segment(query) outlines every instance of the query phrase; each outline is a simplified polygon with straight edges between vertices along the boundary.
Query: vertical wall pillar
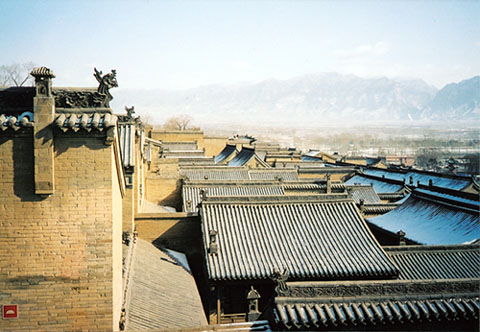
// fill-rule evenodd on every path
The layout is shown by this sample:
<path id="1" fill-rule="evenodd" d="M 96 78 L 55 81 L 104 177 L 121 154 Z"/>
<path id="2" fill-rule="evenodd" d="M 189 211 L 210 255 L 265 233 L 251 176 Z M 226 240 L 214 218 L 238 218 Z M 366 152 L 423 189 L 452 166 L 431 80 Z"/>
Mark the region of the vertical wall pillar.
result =
<path id="1" fill-rule="evenodd" d="M 52 93 L 51 79 L 55 77 L 54 73 L 49 69 L 44 67 L 34 69 L 30 74 L 35 77 L 36 94 L 33 101 L 34 120 L 34 171 L 35 193 L 39 195 L 49 195 L 54 193 L 54 150 L 52 124 L 54 120 L 55 110 L 55 100 Z"/>

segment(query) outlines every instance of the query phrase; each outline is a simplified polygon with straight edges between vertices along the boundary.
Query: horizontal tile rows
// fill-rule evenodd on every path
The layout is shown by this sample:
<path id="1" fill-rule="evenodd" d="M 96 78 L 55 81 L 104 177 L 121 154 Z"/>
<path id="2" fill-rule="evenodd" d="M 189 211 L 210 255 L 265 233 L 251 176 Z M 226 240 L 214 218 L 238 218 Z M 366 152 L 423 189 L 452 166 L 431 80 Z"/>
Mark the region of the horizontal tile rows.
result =
<path id="1" fill-rule="evenodd" d="M 183 212 L 196 212 L 201 199 L 201 193 L 203 190 L 207 197 L 220 196 L 268 196 L 283 195 L 284 191 L 280 185 L 276 186 L 272 185 L 260 185 L 256 186 L 250 185 L 245 186 L 239 185 L 219 186 L 192 186 L 184 184 L 182 188 L 183 208 Z"/>
<path id="2" fill-rule="evenodd" d="M 298 172 L 295 170 L 285 170 L 263 169 L 249 169 L 245 167 L 230 167 L 218 166 L 216 167 L 190 168 L 186 167 L 180 169 L 180 173 L 191 181 L 202 180 L 276 180 L 293 181 L 298 180 Z"/>
<path id="3" fill-rule="evenodd" d="M 443 246 L 439 247 L 435 246 L 391 247 L 384 248 L 398 267 L 400 271 L 399 279 L 463 279 L 480 278 L 480 246 L 476 245 L 462 245 L 458 246 Z"/>
<path id="4" fill-rule="evenodd" d="M 208 274 L 211 279 L 223 280 L 269 278 L 275 270 L 288 269 L 290 280 L 299 279 L 349 278 L 366 277 L 391 277 L 398 273 L 395 267 L 368 230 L 353 201 L 334 202 L 290 203 L 286 202 L 268 203 L 257 202 L 240 204 L 204 201 L 201 209 L 202 223 Z M 213 230 L 217 232 L 217 254 L 208 253 L 210 239 L 208 234 Z"/>
<path id="5" fill-rule="evenodd" d="M 353 326 L 391 324 L 419 323 L 423 321 L 454 321 L 459 319 L 476 320 L 479 316 L 480 305 L 478 296 L 452 299 L 427 299 L 399 301 L 387 301 L 328 303 L 323 302 L 313 303 L 277 304 L 274 310 L 276 323 L 289 328 L 328 327 L 348 327 Z"/>

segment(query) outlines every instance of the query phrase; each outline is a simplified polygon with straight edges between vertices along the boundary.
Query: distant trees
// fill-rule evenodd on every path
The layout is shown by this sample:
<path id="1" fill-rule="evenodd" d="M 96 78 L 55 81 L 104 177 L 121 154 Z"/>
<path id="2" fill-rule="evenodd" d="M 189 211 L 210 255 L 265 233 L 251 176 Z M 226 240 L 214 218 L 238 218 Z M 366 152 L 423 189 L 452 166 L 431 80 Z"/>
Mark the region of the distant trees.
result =
<path id="1" fill-rule="evenodd" d="M 168 118 L 162 127 L 163 129 L 172 130 L 184 131 L 187 130 L 199 130 L 199 128 L 195 127 L 191 127 L 190 125 L 193 119 L 191 116 L 184 114 L 180 114 L 182 115 L 179 115 Z"/>
<path id="2" fill-rule="evenodd" d="M 33 62 L 28 62 L 24 63 L 13 63 L 9 65 L 0 65 L 0 86 L 3 87 L 14 86 L 18 87 L 26 85 L 29 85 L 33 83 L 33 77 L 30 76 L 30 73 L 34 66 L 35 66 Z"/>

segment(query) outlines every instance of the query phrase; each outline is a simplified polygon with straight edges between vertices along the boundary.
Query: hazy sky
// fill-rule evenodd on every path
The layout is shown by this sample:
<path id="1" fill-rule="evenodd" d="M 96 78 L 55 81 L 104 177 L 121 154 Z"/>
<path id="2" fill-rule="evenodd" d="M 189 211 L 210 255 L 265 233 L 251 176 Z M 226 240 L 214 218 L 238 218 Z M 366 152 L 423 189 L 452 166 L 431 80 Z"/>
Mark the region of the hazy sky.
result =
<path id="1" fill-rule="evenodd" d="M 269 78 L 288 79 L 299 75 L 332 71 L 362 76 L 417 77 L 440 88 L 448 82 L 458 81 L 480 74 L 480 1 L 236 1 L 16 1 L 0 0 L 0 64 L 32 61 L 37 65 L 44 65 L 53 69 L 57 76 L 54 82 L 55 86 L 97 86 L 93 73 L 94 66 L 105 72 L 116 68 L 120 86 L 126 88 L 159 88 L 176 89 L 216 83 L 229 83 L 264 80 Z"/>

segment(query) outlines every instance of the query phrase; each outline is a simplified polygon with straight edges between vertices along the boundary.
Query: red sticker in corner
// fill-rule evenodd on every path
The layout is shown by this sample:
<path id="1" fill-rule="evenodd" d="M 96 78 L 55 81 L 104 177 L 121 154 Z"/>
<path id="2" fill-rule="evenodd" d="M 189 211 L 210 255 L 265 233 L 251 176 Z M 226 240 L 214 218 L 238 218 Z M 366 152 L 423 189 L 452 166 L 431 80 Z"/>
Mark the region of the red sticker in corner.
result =
<path id="1" fill-rule="evenodd" d="M 9 319 L 18 318 L 18 305 L 14 304 L 15 305 L 3 305 L 2 312 L 2 318 L 5 319 Z"/>

